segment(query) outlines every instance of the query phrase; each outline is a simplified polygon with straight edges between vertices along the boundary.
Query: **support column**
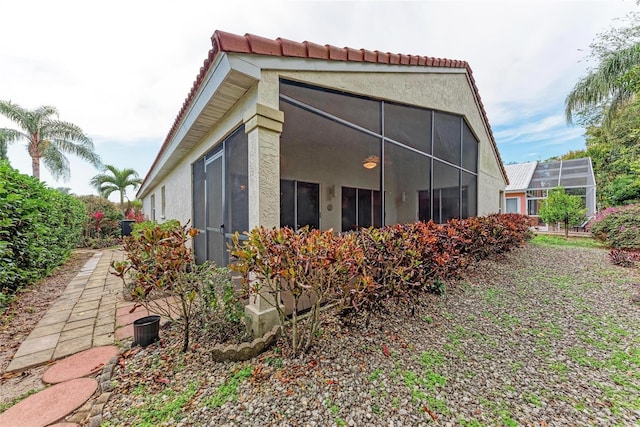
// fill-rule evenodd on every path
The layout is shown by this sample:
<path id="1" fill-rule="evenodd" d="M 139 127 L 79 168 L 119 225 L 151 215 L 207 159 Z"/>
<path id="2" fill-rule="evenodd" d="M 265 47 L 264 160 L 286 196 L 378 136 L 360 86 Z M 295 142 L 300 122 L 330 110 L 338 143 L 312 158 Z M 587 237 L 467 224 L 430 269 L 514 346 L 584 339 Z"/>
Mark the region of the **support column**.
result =
<path id="1" fill-rule="evenodd" d="M 270 228 L 280 226 L 280 168 L 280 136 L 284 119 L 283 112 L 261 104 L 257 103 L 244 114 L 245 131 L 248 136 L 249 229 L 259 226 Z M 261 337 L 279 323 L 278 316 L 273 295 L 267 294 L 250 295 L 249 302 L 245 307 L 245 313 L 251 320 L 251 329 L 254 337 Z"/>

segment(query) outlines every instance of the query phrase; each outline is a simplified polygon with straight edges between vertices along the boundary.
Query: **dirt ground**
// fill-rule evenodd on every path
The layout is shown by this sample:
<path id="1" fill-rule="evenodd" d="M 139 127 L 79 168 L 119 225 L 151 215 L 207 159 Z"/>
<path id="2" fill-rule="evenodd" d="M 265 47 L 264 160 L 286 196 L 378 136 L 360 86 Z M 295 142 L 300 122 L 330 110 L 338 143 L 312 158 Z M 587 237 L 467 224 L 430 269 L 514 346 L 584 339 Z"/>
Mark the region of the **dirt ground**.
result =
<path id="1" fill-rule="evenodd" d="M 67 285 L 77 274 L 94 252 L 90 250 L 75 250 L 66 263 L 53 271 L 51 275 L 39 283 L 31 286 L 18 293 L 16 298 L 0 318 L 0 405 L 7 403 L 20 396 L 33 390 L 38 390 L 44 387 L 41 381 L 42 375 L 47 366 L 38 367 L 19 372 L 4 372 L 21 344 L 45 314 L 48 308 L 62 293 Z"/>

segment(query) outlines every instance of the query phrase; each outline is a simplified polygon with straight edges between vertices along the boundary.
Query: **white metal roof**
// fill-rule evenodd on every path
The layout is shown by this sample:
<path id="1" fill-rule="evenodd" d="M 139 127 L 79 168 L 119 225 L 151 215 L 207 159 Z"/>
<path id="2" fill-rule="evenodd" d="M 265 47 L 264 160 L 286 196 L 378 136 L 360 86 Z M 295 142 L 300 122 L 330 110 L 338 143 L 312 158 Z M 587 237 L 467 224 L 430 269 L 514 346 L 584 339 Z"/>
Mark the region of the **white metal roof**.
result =
<path id="1" fill-rule="evenodd" d="M 525 191 L 529 186 L 532 177 L 536 169 L 537 162 L 531 162 L 527 163 L 505 165 L 505 167 L 509 181 L 509 184 L 504 191 Z"/>

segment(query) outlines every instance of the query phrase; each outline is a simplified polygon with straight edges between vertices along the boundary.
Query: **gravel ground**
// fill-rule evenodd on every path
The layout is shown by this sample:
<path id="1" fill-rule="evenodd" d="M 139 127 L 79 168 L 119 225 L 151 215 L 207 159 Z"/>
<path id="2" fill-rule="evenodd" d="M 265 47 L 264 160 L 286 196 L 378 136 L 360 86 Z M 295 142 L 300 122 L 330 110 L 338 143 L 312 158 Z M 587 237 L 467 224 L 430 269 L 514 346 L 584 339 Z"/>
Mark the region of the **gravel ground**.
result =
<path id="1" fill-rule="evenodd" d="M 311 353 L 294 359 L 282 353 L 284 346 L 272 349 L 249 363 L 215 363 L 209 360 L 205 344 L 184 355 L 180 353 L 174 330 L 162 330 L 162 343 L 128 353 L 113 375 L 114 393 L 103 411 L 104 425 L 257 426 L 409 426 L 432 425 L 457 426 L 588 426 L 639 425 L 640 417 L 640 306 L 630 300 L 640 281 L 638 271 L 611 266 L 604 250 L 536 246 L 532 244 L 497 259 L 483 262 L 442 296 L 428 295 L 412 316 L 397 307 L 389 307 L 392 314 L 373 318 L 368 328 L 363 323 L 347 327 L 331 316 L 324 324 L 320 341 Z"/>

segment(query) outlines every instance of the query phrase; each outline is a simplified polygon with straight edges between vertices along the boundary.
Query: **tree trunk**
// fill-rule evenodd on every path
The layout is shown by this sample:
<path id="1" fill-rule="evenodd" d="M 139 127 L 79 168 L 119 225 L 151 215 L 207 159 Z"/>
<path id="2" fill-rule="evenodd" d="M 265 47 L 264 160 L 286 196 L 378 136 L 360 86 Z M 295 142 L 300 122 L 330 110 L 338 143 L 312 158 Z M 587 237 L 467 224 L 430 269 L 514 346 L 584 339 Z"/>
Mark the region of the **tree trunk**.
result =
<path id="1" fill-rule="evenodd" d="M 565 235 L 565 239 L 568 239 L 569 227 L 569 220 L 568 218 L 564 220 Z"/>
<path id="2" fill-rule="evenodd" d="M 40 180 L 40 157 L 38 156 L 32 156 L 32 176 Z"/>

